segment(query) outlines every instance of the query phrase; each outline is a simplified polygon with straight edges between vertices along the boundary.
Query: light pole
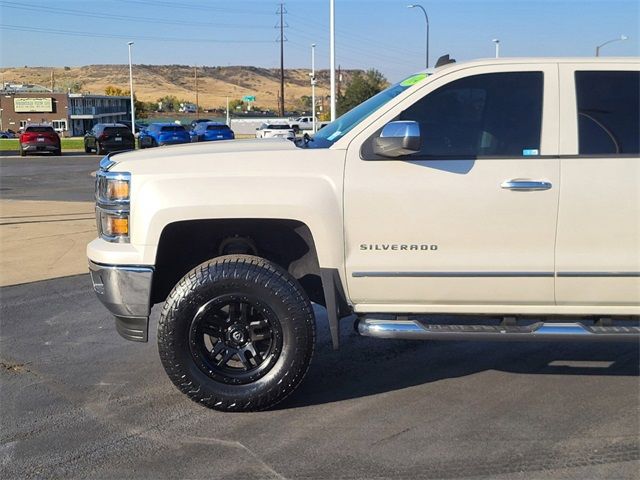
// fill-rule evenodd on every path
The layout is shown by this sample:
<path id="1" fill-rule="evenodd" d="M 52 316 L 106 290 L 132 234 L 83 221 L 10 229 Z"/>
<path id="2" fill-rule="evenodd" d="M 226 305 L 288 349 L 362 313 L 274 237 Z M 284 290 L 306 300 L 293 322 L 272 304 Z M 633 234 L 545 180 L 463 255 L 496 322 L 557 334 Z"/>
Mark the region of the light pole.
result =
<path id="1" fill-rule="evenodd" d="M 426 22 L 426 67 L 428 70 L 429 66 L 429 19 L 426 11 L 423 6 L 422 6 L 418 4 L 410 4 L 412 5 L 407 5 L 407 8 L 417 8 L 421 9 L 424 14 Z"/>
<path id="2" fill-rule="evenodd" d="M 316 84 L 315 71 L 315 49 L 316 45 L 315 43 L 311 45 L 311 71 L 310 75 L 311 79 L 312 101 L 312 132 L 316 134 L 316 111 L 315 88 Z"/>
<path id="3" fill-rule="evenodd" d="M 495 38 L 491 40 L 495 45 L 495 58 L 499 58 L 500 48 L 500 40 L 496 38 Z"/>
<path id="4" fill-rule="evenodd" d="M 131 105 L 131 114 L 132 132 L 135 137 L 135 111 L 134 96 L 133 85 L 132 66 L 131 47 L 135 42 L 128 42 L 129 64 L 130 89 Z"/>
<path id="5" fill-rule="evenodd" d="M 330 0 L 330 84 L 331 106 L 330 110 L 331 114 L 331 121 L 334 121 L 336 117 L 336 88 L 335 65 L 335 9 L 334 0 Z"/>
<path id="6" fill-rule="evenodd" d="M 618 38 L 612 39 L 601 44 L 596 47 L 596 52 L 595 56 L 598 57 L 600 56 L 600 49 L 604 46 L 611 43 L 618 41 L 624 41 L 628 39 L 627 35 L 622 35 Z"/>

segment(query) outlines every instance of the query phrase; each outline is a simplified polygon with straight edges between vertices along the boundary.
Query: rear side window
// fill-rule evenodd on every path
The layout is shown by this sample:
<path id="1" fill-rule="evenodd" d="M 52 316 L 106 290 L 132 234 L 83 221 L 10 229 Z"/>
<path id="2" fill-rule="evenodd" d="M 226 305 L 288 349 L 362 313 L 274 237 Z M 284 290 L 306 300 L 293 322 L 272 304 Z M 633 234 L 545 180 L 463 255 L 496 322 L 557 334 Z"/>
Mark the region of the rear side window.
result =
<path id="1" fill-rule="evenodd" d="M 451 82 L 429 94 L 400 114 L 400 120 L 412 120 L 421 124 L 422 148 L 420 152 L 404 158 L 466 158 L 482 156 L 501 156 L 518 157 L 532 155 L 539 155 L 542 118 L 543 86 L 543 72 L 507 72 L 475 75 Z"/>
<path id="2" fill-rule="evenodd" d="M 208 127 L 207 125 L 207 130 L 212 131 L 228 131 L 229 129 L 229 127 L 225 125 L 209 125 Z"/>
<path id="3" fill-rule="evenodd" d="M 639 154 L 640 147 L 640 72 L 626 71 L 577 71 L 575 75 L 577 102 L 579 149 L 579 154 L 589 155 L 606 154 Z"/>
<path id="4" fill-rule="evenodd" d="M 128 128 L 124 127 L 107 127 L 104 129 L 104 133 L 111 134 L 129 135 L 131 132 Z"/>
<path id="5" fill-rule="evenodd" d="M 164 132 L 181 132 L 185 131 L 185 128 L 182 126 L 177 125 L 175 126 L 165 126 L 161 127 L 161 131 Z"/>
<path id="6" fill-rule="evenodd" d="M 32 127 L 27 127 L 25 131 L 25 132 L 42 133 L 55 133 L 54 129 L 51 127 L 34 126 Z"/>
<path id="7" fill-rule="evenodd" d="M 292 128 L 288 125 L 284 124 L 273 124 L 271 125 L 267 125 L 266 129 L 277 130 L 288 130 Z"/>

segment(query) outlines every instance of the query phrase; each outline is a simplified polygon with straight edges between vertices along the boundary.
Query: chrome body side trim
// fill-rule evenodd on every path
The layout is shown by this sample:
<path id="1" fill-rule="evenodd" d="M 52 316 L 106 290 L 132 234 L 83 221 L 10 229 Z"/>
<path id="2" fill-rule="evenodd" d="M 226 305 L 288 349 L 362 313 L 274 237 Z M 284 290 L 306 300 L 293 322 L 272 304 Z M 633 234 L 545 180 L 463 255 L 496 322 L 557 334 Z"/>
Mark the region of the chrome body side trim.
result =
<path id="1" fill-rule="evenodd" d="M 633 272 L 628 272 L 558 272 L 556 277 L 583 277 L 587 278 L 592 277 L 640 277 L 640 272 Z"/>
<path id="2" fill-rule="evenodd" d="M 144 329 L 140 328 L 125 337 L 130 340 L 147 341 L 147 323 L 151 307 L 151 292 L 154 269 L 149 266 L 122 266 L 97 264 L 89 260 L 89 269 L 94 290 L 99 299 L 111 313 L 119 319 L 120 323 L 135 324 L 144 324 Z M 122 334 L 121 329 L 117 331 Z"/>
<path id="3" fill-rule="evenodd" d="M 378 271 L 372 271 L 370 272 L 352 272 L 352 277 L 357 278 L 371 277 L 388 278 L 485 278 L 515 277 L 513 278 L 524 277 L 538 278 L 545 277 L 582 277 L 587 278 L 592 277 L 596 278 L 601 277 L 640 277 L 640 272 L 534 272 L 417 272 L 412 272 L 390 271 L 386 272 Z"/>
<path id="4" fill-rule="evenodd" d="M 355 278 L 372 277 L 395 278 L 427 278 L 431 277 L 440 278 L 470 278 L 483 277 L 488 278 L 511 277 L 554 277 L 554 272 L 409 272 L 393 271 L 387 272 L 374 271 L 370 272 L 353 272 L 351 276 Z"/>

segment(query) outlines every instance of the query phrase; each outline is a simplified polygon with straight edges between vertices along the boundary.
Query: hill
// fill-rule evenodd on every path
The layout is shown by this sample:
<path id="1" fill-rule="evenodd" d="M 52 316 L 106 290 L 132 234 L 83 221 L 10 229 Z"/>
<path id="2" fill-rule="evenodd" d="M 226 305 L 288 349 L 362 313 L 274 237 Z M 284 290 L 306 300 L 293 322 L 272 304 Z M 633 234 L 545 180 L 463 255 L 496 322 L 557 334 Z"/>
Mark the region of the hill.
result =
<path id="1" fill-rule="evenodd" d="M 245 66 L 204 66 L 198 68 L 198 81 L 199 105 L 206 109 L 224 107 L 227 96 L 231 100 L 241 98 L 246 95 L 255 95 L 256 105 L 265 108 L 277 109 L 280 80 L 280 70 Z M 53 72 L 55 89 L 64 91 L 68 88 L 77 91 L 98 94 L 103 94 L 107 86 L 111 85 L 129 90 L 129 74 L 128 65 L 89 65 L 78 67 L 36 67 L 2 68 L 0 70 L 4 82 L 39 84 L 47 87 L 51 87 L 51 73 Z M 166 95 L 173 95 L 182 100 L 195 102 L 194 77 L 194 67 L 185 65 L 133 65 L 134 89 L 139 100 L 153 102 Z M 286 69 L 285 74 L 285 102 L 287 110 L 301 109 L 301 96 L 311 96 L 309 69 Z M 318 82 L 315 94 L 319 97 L 329 95 L 329 70 L 315 71 Z M 347 83 L 355 71 L 342 71 L 343 82 Z"/>

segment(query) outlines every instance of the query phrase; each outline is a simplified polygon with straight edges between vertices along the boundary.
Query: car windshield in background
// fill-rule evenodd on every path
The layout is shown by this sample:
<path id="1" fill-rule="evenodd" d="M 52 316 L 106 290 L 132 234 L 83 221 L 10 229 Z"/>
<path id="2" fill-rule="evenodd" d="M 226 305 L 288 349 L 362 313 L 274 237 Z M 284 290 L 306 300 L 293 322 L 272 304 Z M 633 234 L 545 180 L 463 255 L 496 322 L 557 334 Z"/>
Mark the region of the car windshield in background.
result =
<path id="1" fill-rule="evenodd" d="M 211 125 L 207 126 L 207 128 L 208 131 L 228 131 L 229 129 L 230 128 L 226 125 Z"/>
<path id="2" fill-rule="evenodd" d="M 328 148 L 357 125 L 391 100 L 412 86 L 426 79 L 428 75 L 427 73 L 420 73 L 411 76 L 398 83 L 391 86 L 357 106 L 317 132 L 313 137 L 313 141 L 304 143 L 306 147 L 313 148 Z"/>
<path id="3" fill-rule="evenodd" d="M 267 125 L 266 129 L 277 130 L 288 130 L 292 128 L 289 125 L 275 124 L 272 125 Z"/>
<path id="4" fill-rule="evenodd" d="M 130 133 L 129 129 L 125 127 L 107 127 L 104 129 L 104 133 L 113 134 L 117 134 L 126 135 Z"/>
<path id="5" fill-rule="evenodd" d="M 185 128 L 182 126 L 176 125 L 174 126 L 165 126 L 161 127 L 161 131 L 164 132 L 180 132 L 185 131 Z"/>
<path id="6" fill-rule="evenodd" d="M 54 131 L 52 127 L 27 127 L 25 131 L 25 132 L 44 133 L 53 133 Z"/>

